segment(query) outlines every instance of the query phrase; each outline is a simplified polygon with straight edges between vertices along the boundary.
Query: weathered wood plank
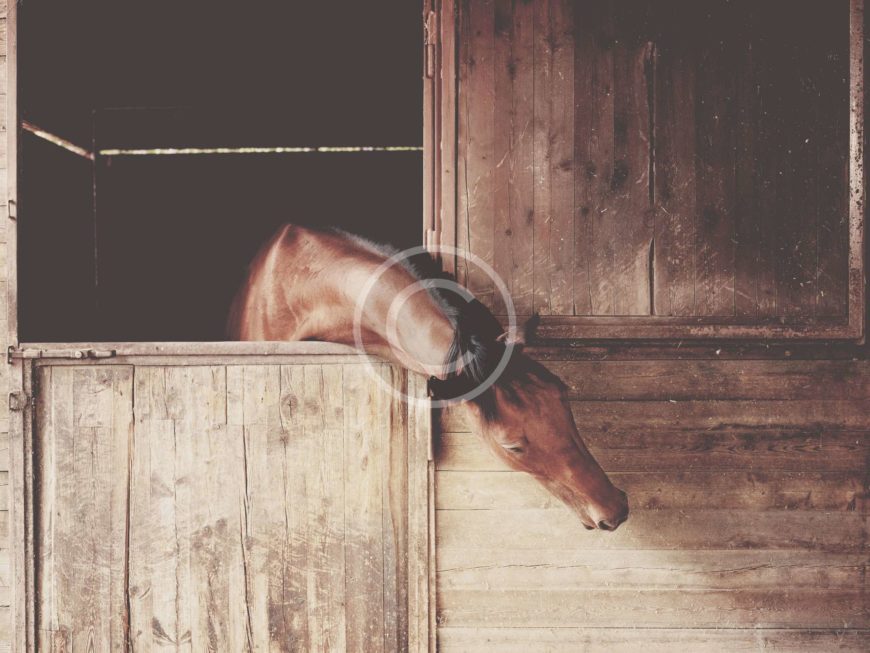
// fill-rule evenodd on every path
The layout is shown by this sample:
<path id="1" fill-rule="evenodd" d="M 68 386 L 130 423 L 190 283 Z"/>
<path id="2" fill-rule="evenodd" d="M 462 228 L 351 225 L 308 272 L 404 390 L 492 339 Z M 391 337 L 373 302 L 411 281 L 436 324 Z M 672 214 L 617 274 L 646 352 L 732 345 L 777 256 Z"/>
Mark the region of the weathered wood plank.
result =
<path id="1" fill-rule="evenodd" d="M 685 510 L 700 509 L 865 511 L 863 496 L 867 490 L 863 472 L 798 472 L 786 473 L 716 471 L 626 473 L 612 472 L 608 475 L 615 484 L 629 495 L 632 510 Z M 463 509 L 476 510 L 518 508 L 559 508 L 562 504 L 529 475 L 520 473 L 445 471 L 436 473 L 436 506 L 440 509 Z"/>
<path id="2" fill-rule="evenodd" d="M 868 534 L 866 516 L 852 512 L 709 510 L 646 510 L 632 513 L 626 526 L 614 532 L 585 531 L 579 519 L 565 507 L 556 509 L 494 510 L 438 510 L 438 546 L 473 548 L 537 549 L 543 547 L 560 549 L 599 550 L 653 549 L 659 550 L 708 549 L 739 549 L 800 550 L 839 553 L 861 553 Z"/>
<path id="3" fill-rule="evenodd" d="M 632 625 L 624 628 L 525 628 L 447 627 L 439 628 L 438 635 L 440 650 L 447 652 L 481 653 L 487 651 L 502 653 L 574 653 L 581 650 L 587 653 L 635 653 L 640 650 L 649 653 L 670 653 L 676 649 L 701 653 L 754 653 L 771 649 L 783 653 L 804 653 L 808 651 L 842 651 L 846 653 L 864 653 L 870 631 L 838 628 L 834 630 L 731 628 L 727 629 L 677 628 L 637 628 Z"/>
<path id="4" fill-rule="evenodd" d="M 778 399 L 795 401 L 818 399 L 863 399 L 870 396 L 870 364 L 866 361 L 783 361 L 775 363 L 768 361 L 636 361 L 607 362 L 551 361 L 546 366 L 568 385 L 570 398 L 584 400 L 690 400 L 714 397 L 718 400 L 735 399 Z"/>
<path id="5" fill-rule="evenodd" d="M 575 3 L 574 14 L 575 57 L 574 70 L 574 192 L 575 196 L 574 289 L 574 306 L 576 315 L 593 315 L 611 305 L 610 278 L 601 274 L 601 269 L 612 267 L 615 244 L 612 233 L 613 217 L 607 215 L 613 170 L 614 134 L 613 49 L 614 33 L 612 10 L 609 3 Z"/>
<path id="6" fill-rule="evenodd" d="M 574 315 L 574 123 L 574 55 L 572 6 L 563 0 L 547 0 L 534 3 L 534 167 L 535 175 L 534 194 L 534 311 L 544 315 Z"/>
<path id="7" fill-rule="evenodd" d="M 691 54 L 684 48 L 667 42 L 657 46 L 655 60 L 655 226 L 653 246 L 653 313 L 657 315 L 690 315 L 694 313 L 695 291 L 696 187 L 695 164 L 696 149 L 695 130 L 695 63 Z"/>
<path id="8" fill-rule="evenodd" d="M 496 166 L 496 213 L 494 259 L 494 269 L 504 280 L 510 292 L 516 313 L 529 316 L 533 311 L 534 175 L 534 69 L 533 60 L 534 36 L 533 3 L 498 0 L 496 4 L 495 26 L 496 32 Z M 505 301 L 496 293 L 493 306 L 497 314 L 506 314 Z"/>
<path id="9" fill-rule="evenodd" d="M 319 444 L 317 431 L 306 427 L 308 423 L 304 411 L 305 383 L 303 366 L 287 365 L 280 368 L 280 413 L 283 429 L 287 436 L 284 463 L 286 513 L 285 517 L 287 533 L 285 541 L 287 548 L 286 558 L 287 569 L 282 588 L 282 594 L 285 602 L 283 616 L 287 621 L 285 628 L 292 646 L 301 650 L 310 650 L 310 642 L 308 612 L 309 602 L 315 598 L 308 595 L 310 569 L 308 543 L 310 537 L 309 514 L 309 479 L 306 471 Z"/>
<path id="10" fill-rule="evenodd" d="M 866 467 L 866 458 L 870 452 L 870 431 L 851 432 L 825 431 L 735 431 L 713 432 L 701 429 L 697 431 L 645 430 L 627 431 L 614 429 L 605 433 L 582 430 L 582 437 L 604 469 L 610 472 L 635 472 L 697 470 L 741 471 L 846 472 L 862 472 Z M 437 465 L 440 470 L 507 470 L 506 466 L 493 455 L 477 436 L 469 433 L 442 433 L 438 448 Z"/>
<path id="11" fill-rule="evenodd" d="M 704 38 L 696 63 L 699 72 L 696 76 L 695 112 L 696 138 L 696 190 L 698 219 L 696 224 L 695 311 L 698 315 L 733 315 L 735 311 L 734 298 L 734 262 L 735 182 L 734 129 L 736 123 L 734 107 L 735 86 L 734 47 L 725 36 L 732 21 L 731 12 L 717 7 L 705 15 L 705 24 L 700 25 Z"/>
<path id="12" fill-rule="evenodd" d="M 675 550 L 671 551 L 625 550 L 615 555 L 612 551 L 584 551 L 574 549 L 489 549 L 444 547 L 438 549 L 438 577 L 440 590 L 487 588 L 497 592 L 521 589 L 552 591 L 555 599 L 562 590 L 598 589 L 606 587 L 625 590 L 653 589 L 706 590 L 774 590 L 787 588 L 791 591 L 835 590 L 860 591 L 864 586 L 864 576 L 870 561 L 866 553 L 840 554 L 799 551 L 743 551 L 723 550 L 697 551 Z"/>
<path id="13" fill-rule="evenodd" d="M 462 20 L 466 28 L 462 35 L 461 63 L 466 75 L 460 80 L 464 117 L 461 129 L 460 157 L 463 161 L 464 175 L 460 180 L 464 197 L 464 211 L 460 239 L 462 246 L 491 266 L 494 260 L 495 190 L 495 171 L 498 164 L 495 147 L 495 122 L 496 100 L 495 77 L 496 63 L 494 10 L 494 0 L 466 1 L 462 4 Z M 477 266 L 460 261 L 464 285 L 485 305 L 492 307 L 495 287 L 491 277 Z"/>
<path id="14" fill-rule="evenodd" d="M 36 629 L 42 645 L 87 650 L 106 650 L 127 646 L 126 615 L 125 611 L 127 543 L 124 520 L 117 517 L 127 512 L 127 474 L 116 474 L 116 463 L 127 469 L 132 428 L 132 368 L 119 366 L 111 368 L 72 369 L 42 375 L 40 379 L 50 403 L 51 415 L 44 414 L 37 420 L 44 428 L 37 450 L 46 453 L 38 482 L 48 484 L 43 488 L 50 513 L 40 510 L 40 523 L 34 531 L 38 557 L 45 551 L 47 565 L 39 571 L 36 587 L 46 592 L 38 596 Z"/>
<path id="15" fill-rule="evenodd" d="M 313 492 L 309 503 L 308 576 L 308 631 L 312 649 L 321 650 L 343 650 L 346 646 L 346 616 L 344 612 L 346 581 L 344 554 L 345 532 L 344 528 L 343 437 L 342 369 L 331 366 L 306 366 L 304 374 L 304 424 L 306 431 L 320 434 L 321 440 L 314 449 L 306 471 L 308 489 Z"/>
<path id="16" fill-rule="evenodd" d="M 834 41 L 842 47 L 813 48 L 813 70 L 817 85 L 818 100 L 821 104 L 816 132 L 819 183 L 818 192 L 817 240 L 817 259 L 815 281 L 816 302 L 815 311 L 816 315 L 844 315 L 847 311 L 849 241 L 848 124 L 844 116 L 848 115 L 849 81 L 848 58 L 848 2 L 832 4 L 825 14 L 824 28 L 836 34 Z"/>
<path id="17" fill-rule="evenodd" d="M 362 365 L 261 365 L 141 367 L 119 365 L 40 367 L 43 385 L 38 423 L 40 501 L 38 546 L 41 578 L 37 579 L 39 638 L 45 648 L 137 649 L 216 650 L 391 650 L 403 648 L 408 626 L 407 517 L 407 423 L 402 405 L 392 401 Z M 382 362 L 374 370 L 386 380 L 394 371 Z M 428 640 L 428 610 L 420 633 Z M 408 382 L 401 372 L 395 382 Z"/>
<path id="18" fill-rule="evenodd" d="M 738 72 L 735 76 L 734 141 L 735 184 L 734 215 L 734 315 L 750 318 L 758 317 L 758 290 L 760 230 L 761 221 L 757 207 L 759 178 L 756 166 L 759 159 L 757 131 L 761 106 L 756 45 L 753 41 L 753 20 L 754 12 L 750 9 L 734 21 L 735 29 L 742 37 L 732 59 Z"/>
<path id="19" fill-rule="evenodd" d="M 651 185 L 652 116 L 650 103 L 652 86 L 654 43 L 650 40 L 647 23 L 653 7 L 649 2 L 632 4 L 614 3 L 616 38 L 613 53 L 613 101 L 614 105 L 613 170 L 611 180 L 611 201 L 604 219 L 612 223 L 610 232 L 616 241 L 612 268 L 598 272 L 610 278 L 613 304 L 609 313 L 615 315 L 649 315 L 651 311 L 650 257 L 654 234 Z"/>
<path id="20" fill-rule="evenodd" d="M 345 598 L 347 646 L 350 650 L 385 651 L 384 594 L 383 488 L 381 475 L 369 471 L 382 469 L 385 461 L 386 430 L 389 406 L 383 390 L 361 366 L 346 366 L 343 371 L 342 385 L 346 397 L 353 397 L 344 407 L 344 510 L 346 582 L 347 594 Z M 385 366 L 380 364 L 379 373 Z"/>
<path id="21" fill-rule="evenodd" d="M 748 624 L 764 628 L 868 628 L 867 599 L 863 592 L 825 591 L 786 593 L 780 590 L 739 592 L 707 590 L 690 591 L 634 590 L 629 601 L 622 590 L 586 589 L 578 591 L 567 590 L 556 593 L 527 590 L 492 592 L 485 590 L 449 590 L 442 592 L 438 622 L 449 628 L 453 626 L 550 627 L 606 626 L 639 627 L 733 628 Z M 818 609 L 820 602 L 826 606 L 824 612 Z"/>
<path id="22" fill-rule="evenodd" d="M 810 432 L 821 432 L 827 430 L 870 430 L 870 400 L 806 400 L 795 402 L 784 400 L 736 400 L 732 401 L 712 400 L 693 400 L 689 401 L 571 401 L 571 408 L 576 422 L 583 432 L 611 430 L 649 432 L 657 430 L 705 430 L 712 431 L 765 429 L 800 429 Z M 445 431 L 459 432 L 467 430 L 464 411 L 460 409 L 442 412 L 442 421 Z"/>

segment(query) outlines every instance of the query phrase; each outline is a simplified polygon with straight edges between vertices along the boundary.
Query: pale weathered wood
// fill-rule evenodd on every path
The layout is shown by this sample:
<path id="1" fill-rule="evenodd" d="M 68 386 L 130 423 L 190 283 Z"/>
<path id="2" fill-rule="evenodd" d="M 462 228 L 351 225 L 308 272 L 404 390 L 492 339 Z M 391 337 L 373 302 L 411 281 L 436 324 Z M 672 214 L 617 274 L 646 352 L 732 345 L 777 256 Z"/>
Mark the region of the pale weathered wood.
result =
<path id="1" fill-rule="evenodd" d="M 773 590 L 787 588 L 792 592 L 837 589 L 860 592 L 869 561 L 866 554 L 837 554 L 806 551 L 772 551 L 718 550 L 704 551 L 676 550 L 664 552 L 655 550 L 587 551 L 575 548 L 507 549 L 501 547 L 490 549 L 442 547 L 438 552 L 438 578 L 441 589 L 471 589 L 485 587 L 497 591 L 528 589 L 553 591 L 610 588 L 627 590 L 650 589 L 680 589 L 686 591 L 702 589 L 729 590 Z"/>
<path id="2" fill-rule="evenodd" d="M 632 623 L 622 628 L 449 628 L 439 628 L 439 644 L 443 652 L 460 651 L 467 653 L 495 652 L 500 653 L 574 653 L 581 650 L 587 653 L 672 653 L 675 649 L 701 653 L 753 653 L 769 650 L 785 653 L 804 653 L 808 651 L 843 651 L 849 653 L 865 652 L 870 631 L 850 629 L 824 630 L 764 629 L 746 628 L 716 629 L 636 628 Z"/>
<path id="3" fill-rule="evenodd" d="M 422 471 L 409 461 L 405 445 L 410 424 L 401 403 L 380 382 L 405 391 L 409 378 L 383 362 L 372 368 L 357 364 L 245 365 L 239 358 L 231 366 L 44 365 L 38 368 L 42 386 L 37 425 L 37 534 L 36 629 L 41 647 L 68 650 L 159 650 L 404 650 L 409 622 L 416 622 L 418 638 L 427 648 L 430 637 L 429 578 L 428 422 L 416 417 Z M 409 600 L 407 523 L 423 518 L 422 551 L 414 570 L 426 582 L 417 602 Z M 425 485 L 412 491 L 420 506 L 408 503 L 409 475 Z"/>
<path id="4" fill-rule="evenodd" d="M 761 549 L 809 550 L 837 553 L 858 553 L 864 549 L 868 533 L 866 516 L 856 512 L 792 511 L 756 511 L 707 509 L 687 510 L 633 511 L 630 517 L 631 527 L 621 528 L 614 533 L 586 532 L 575 515 L 565 507 L 551 509 L 499 510 L 443 510 L 438 512 L 437 545 L 454 547 L 535 549 L 543 547 L 601 550 L 652 549 L 669 550 L 692 549 Z"/>
<path id="5" fill-rule="evenodd" d="M 602 627 L 614 624 L 614 614 L 620 614 L 620 625 L 644 628 L 684 626 L 691 628 L 732 628 L 746 623 L 768 628 L 825 628 L 835 624 L 847 628 L 868 628 L 867 602 L 863 592 L 833 591 L 800 592 L 787 595 L 778 590 L 738 592 L 707 590 L 691 591 L 635 590 L 630 603 L 621 590 L 586 589 L 577 591 L 566 590 L 557 594 L 557 601 L 550 593 L 525 590 L 500 593 L 483 590 L 451 590 L 443 592 L 438 622 L 446 626 L 558 627 L 597 626 Z M 826 607 L 819 611 L 820 603 Z"/>
<path id="6" fill-rule="evenodd" d="M 717 471 L 666 472 L 628 473 L 610 473 L 611 480 L 630 495 L 632 510 L 688 510 L 710 508 L 742 510 L 807 510 L 850 511 L 859 510 L 865 489 L 864 472 L 786 472 L 782 473 Z M 562 505 L 530 476 L 521 473 L 441 471 L 436 475 L 437 503 L 438 509 L 459 509 L 556 508 Z"/>
<path id="7" fill-rule="evenodd" d="M 38 642 L 46 648 L 60 647 L 69 650 L 109 650 L 126 645 L 126 613 L 119 608 L 124 605 L 127 588 L 127 547 L 125 517 L 127 513 L 129 448 L 133 430 L 132 395 L 132 368 L 119 366 L 114 368 L 53 370 L 38 379 L 47 399 L 38 418 L 42 431 L 37 450 L 42 465 L 37 473 L 41 496 L 45 493 L 49 512 L 38 511 L 39 520 L 34 530 L 37 560 L 45 553 L 45 566 L 37 565 L 38 570 L 35 626 Z"/>

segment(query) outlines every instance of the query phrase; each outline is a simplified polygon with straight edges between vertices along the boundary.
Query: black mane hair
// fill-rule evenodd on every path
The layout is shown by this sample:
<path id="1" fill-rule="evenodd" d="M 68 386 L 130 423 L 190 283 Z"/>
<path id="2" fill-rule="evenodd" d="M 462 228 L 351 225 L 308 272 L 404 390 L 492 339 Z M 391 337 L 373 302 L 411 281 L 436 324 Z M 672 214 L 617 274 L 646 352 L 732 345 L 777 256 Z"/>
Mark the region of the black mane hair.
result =
<path id="1" fill-rule="evenodd" d="M 444 271 L 432 257 L 424 254 L 400 260 L 401 265 L 416 278 L 422 281 L 453 327 L 454 337 L 443 365 L 452 370 L 445 379 L 429 378 L 429 389 L 433 398 L 445 400 L 456 399 L 460 400 L 490 378 L 507 352 L 508 346 L 501 337 L 505 330 L 492 312 L 476 299 L 467 300 L 455 292 L 447 291 L 425 282 L 439 280 L 456 281 Z M 510 358 L 492 385 L 469 400 L 478 406 L 484 419 L 491 421 L 497 416 L 497 407 L 493 388 L 497 386 L 505 391 L 508 400 L 519 402 L 518 389 L 530 385 L 534 380 L 557 385 L 560 389 L 565 390 L 563 382 L 542 365 L 523 354 L 519 348 L 513 347 L 509 354 Z M 389 258 L 399 253 L 395 248 L 375 242 L 340 229 L 332 230 L 354 241 L 361 247 Z"/>
<path id="2" fill-rule="evenodd" d="M 508 346 L 501 337 L 505 331 L 497 318 L 477 298 L 467 301 L 454 293 L 445 293 L 439 289 L 429 288 L 430 292 L 444 309 L 454 328 L 454 337 L 444 363 L 451 371 L 444 380 L 430 378 L 430 391 L 435 399 L 460 399 L 490 379 L 504 356 L 510 357 L 490 387 L 468 400 L 477 405 L 484 419 L 490 421 L 495 419 L 498 412 L 494 388 L 500 387 L 509 401 L 519 403 L 518 389 L 531 385 L 535 381 L 554 384 L 561 390 L 565 389 L 563 382 L 542 365 L 522 353 L 521 348 L 513 347 L 508 352 Z"/>

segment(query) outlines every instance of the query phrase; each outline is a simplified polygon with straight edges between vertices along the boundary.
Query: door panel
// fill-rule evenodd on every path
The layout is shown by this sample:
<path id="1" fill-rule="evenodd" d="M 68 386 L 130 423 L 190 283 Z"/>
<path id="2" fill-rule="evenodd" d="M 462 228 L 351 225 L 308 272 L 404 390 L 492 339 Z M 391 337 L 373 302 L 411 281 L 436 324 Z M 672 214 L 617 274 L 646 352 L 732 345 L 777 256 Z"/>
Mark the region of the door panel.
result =
<path id="1" fill-rule="evenodd" d="M 863 123 L 862 0 L 839 0 L 834 3 L 740 2 L 628 2 L 576 3 L 560 0 L 533 3 L 487 0 L 458 2 L 457 37 L 456 243 L 489 264 L 510 290 L 518 315 L 542 314 L 542 334 L 553 337 L 860 337 L 863 331 L 862 238 L 863 163 L 856 137 Z M 491 273 L 458 257 L 458 278 L 499 315 L 508 313 Z"/>
<path id="2" fill-rule="evenodd" d="M 427 545 L 409 551 L 408 521 L 428 514 L 427 442 L 410 435 L 422 432 L 416 411 L 386 390 L 379 381 L 403 391 L 420 389 L 416 379 L 384 363 L 306 362 L 287 357 L 278 364 L 248 364 L 241 358 L 222 364 L 109 364 L 41 364 L 34 368 L 33 488 L 34 632 L 38 650 L 151 650 L 167 646 L 190 650 L 417 650 L 428 645 L 428 635 L 410 631 L 409 622 L 429 624 L 417 579 L 425 573 Z"/>

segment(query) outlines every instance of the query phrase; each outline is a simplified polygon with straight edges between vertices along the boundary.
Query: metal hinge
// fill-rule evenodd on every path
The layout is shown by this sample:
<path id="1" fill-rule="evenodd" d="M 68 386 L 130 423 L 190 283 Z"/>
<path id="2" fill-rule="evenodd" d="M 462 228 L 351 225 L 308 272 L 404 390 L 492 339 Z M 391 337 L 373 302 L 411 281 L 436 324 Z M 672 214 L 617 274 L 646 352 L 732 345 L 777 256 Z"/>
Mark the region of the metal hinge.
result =
<path id="1" fill-rule="evenodd" d="M 18 359 L 103 359 L 114 358 L 117 354 L 116 350 L 74 349 L 53 349 L 19 348 L 14 346 L 10 346 L 7 351 L 7 358 L 8 362 Z"/>
<path id="2" fill-rule="evenodd" d="M 10 199 L 7 203 L 7 211 L 9 220 L 17 221 L 17 204 L 14 199 Z"/>
<path id="3" fill-rule="evenodd" d="M 438 40 L 438 33 L 437 29 L 438 23 L 436 12 L 430 11 L 427 15 L 424 26 L 425 32 L 425 65 L 426 77 L 431 80 L 435 75 L 436 59 L 436 47 Z"/>
<path id="4" fill-rule="evenodd" d="M 27 407 L 32 405 L 32 397 L 29 396 L 21 392 L 11 392 L 9 395 L 9 410 L 13 412 L 19 412 L 25 410 Z"/>

